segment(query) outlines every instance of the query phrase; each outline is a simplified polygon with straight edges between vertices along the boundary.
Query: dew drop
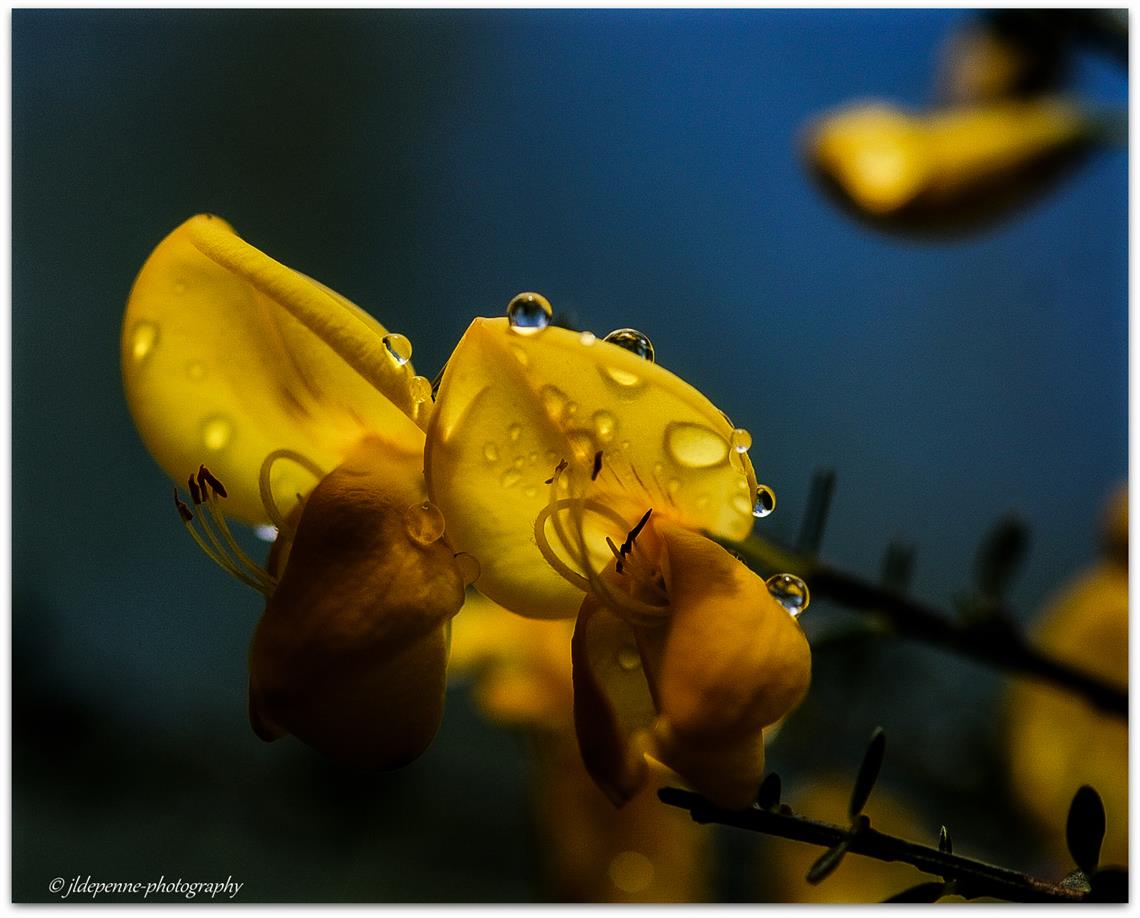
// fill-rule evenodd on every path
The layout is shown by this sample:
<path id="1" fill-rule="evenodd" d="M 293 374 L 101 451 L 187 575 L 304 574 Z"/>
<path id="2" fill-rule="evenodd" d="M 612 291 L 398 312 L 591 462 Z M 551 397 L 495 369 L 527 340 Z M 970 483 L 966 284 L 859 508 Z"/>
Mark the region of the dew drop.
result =
<path id="1" fill-rule="evenodd" d="M 219 451 L 226 447 L 231 440 L 233 429 L 231 421 L 223 416 L 213 416 L 204 421 L 202 427 L 202 436 L 205 447 L 212 451 Z"/>
<path id="2" fill-rule="evenodd" d="M 508 435 L 511 441 L 514 442 L 519 440 L 522 430 L 521 424 L 513 423 L 508 428 Z"/>
<path id="3" fill-rule="evenodd" d="M 766 580 L 767 587 L 771 595 L 795 618 L 808 608 L 810 598 L 808 587 L 802 579 L 792 574 L 784 573 L 774 575 Z"/>
<path id="4" fill-rule="evenodd" d="M 731 433 L 730 438 L 730 444 L 737 453 L 743 453 L 748 451 L 752 444 L 752 436 L 745 428 L 734 428 Z"/>
<path id="5" fill-rule="evenodd" d="M 500 457 L 497 445 L 492 441 L 488 441 L 484 444 L 483 453 L 485 460 L 489 463 L 494 463 L 498 461 Z"/>
<path id="6" fill-rule="evenodd" d="M 456 554 L 454 559 L 465 586 L 469 586 L 475 583 L 481 572 L 481 567 L 477 559 L 473 555 L 463 552 Z"/>
<path id="7" fill-rule="evenodd" d="M 690 468 L 709 468 L 717 466 L 725 461 L 729 451 L 727 442 L 722 436 L 706 426 L 685 422 L 671 422 L 665 431 L 665 448 L 673 460 L 682 466 Z"/>
<path id="8" fill-rule="evenodd" d="M 640 667 L 641 663 L 640 655 L 636 647 L 632 645 L 623 645 L 617 652 L 617 662 L 620 668 L 625 671 L 632 671 Z"/>
<path id="9" fill-rule="evenodd" d="M 671 496 L 675 496 L 679 491 L 682 485 L 681 479 L 673 477 L 668 480 L 666 487 L 668 494 Z"/>
<path id="10" fill-rule="evenodd" d="M 179 295 L 181 295 L 185 293 L 187 289 L 187 285 L 184 281 L 180 280 L 175 283 L 174 288 L 174 292 Z"/>
<path id="11" fill-rule="evenodd" d="M 520 334 L 534 334 L 548 326 L 554 312 L 548 300 L 540 294 L 532 292 L 524 292 L 515 296 L 508 305 L 507 314 L 511 329 Z"/>
<path id="12" fill-rule="evenodd" d="M 514 468 L 521 470 L 525 465 L 526 457 L 521 455 L 514 459 L 512 464 Z"/>
<path id="13" fill-rule="evenodd" d="M 424 501 L 407 507 L 403 518 L 405 531 L 409 538 L 422 545 L 429 545 L 439 540 L 443 535 L 445 528 L 445 519 L 439 508 L 429 501 Z"/>
<path id="14" fill-rule="evenodd" d="M 158 341 L 159 333 L 158 325 L 149 321 L 141 321 L 136 323 L 131 332 L 131 355 L 135 362 L 142 362 L 151 352 Z"/>
<path id="15" fill-rule="evenodd" d="M 760 518 L 764 518 L 774 511 L 776 504 L 776 498 L 775 493 L 769 486 L 761 484 L 757 488 L 754 506 L 752 512 L 755 517 Z"/>
<path id="16" fill-rule="evenodd" d="M 207 368 L 205 363 L 197 359 L 186 364 L 186 375 L 189 380 L 193 382 L 200 382 L 207 376 Z"/>
<path id="17" fill-rule="evenodd" d="M 538 488 L 534 485 L 529 485 L 524 488 L 524 495 L 528 498 L 533 498 L 537 496 L 538 492 Z"/>
<path id="18" fill-rule="evenodd" d="M 603 340 L 627 350 L 652 363 L 655 358 L 655 350 L 651 340 L 643 333 L 633 328 L 621 328 L 610 332 Z"/>
<path id="19" fill-rule="evenodd" d="M 539 456 L 538 451 L 531 451 L 528 456 L 528 460 L 529 464 L 533 465 L 537 464 Z"/>
<path id="20" fill-rule="evenodd" d="M 425 377 L 416 375 L 409 382 L 409 392 L 414 403 L 419 404 L 428 402 L 431 398 L 432 392 L 432 382 Z"/>
<path id="21" fill-rule="evenodd" d="M 595 412 L 592 419 L 595 433 L 599 441 L 606 444 L 612 440 L 616 429 L 616 422 L 612 414 L 604 410 L 600 410 Z"/>
<path id="22" fill-rule="evenodd" d="M 582 345 L 588 347 L 593 346 L 596 342 L 596 336 L 591 331 L 582 331 L 579 336 L 579 340 Z"/>
<path id="23" fill-rule="evenodd" d="M 547 415 L 554 421 L 560 421 L 566 409 L 567 397 L 561 390 L 551 385 L 546 385 L 540 390 L 539 395 Z"/>
<path id="24" fill-rule="evenodd" d="M 382 341 L 385 348 L 397 365 L 403 366 L 408 363 L 412 355 L 412 345 L 408 338 L 401 334 L 388 334 L 383 337 Z"/>
<path id="25" fill-rule="evenodd" d="M 279 534 L 278 530 L 275 526 L 267 524 L 259 524 L 254 527 L 254 533 L 259 540 L 271 543 L 275 542 Z"/>
<path id="26" fill-rule="evenodd" d="M 500 483 L 503 488 L 510 488 L 518 484 L 522 477 L 521 473 L 516 469 L 512 467 L 504 471 L 500 478 Z"/>
<path id="27" fill-rule="evenodd" d="M 627 370 L 605 365 L 601 365 L 599 371 L 605 380 L 617 386 L 621 389 L 630 390 L 639 387 L 643 382 L 642 378 L 638 375 Z"/>

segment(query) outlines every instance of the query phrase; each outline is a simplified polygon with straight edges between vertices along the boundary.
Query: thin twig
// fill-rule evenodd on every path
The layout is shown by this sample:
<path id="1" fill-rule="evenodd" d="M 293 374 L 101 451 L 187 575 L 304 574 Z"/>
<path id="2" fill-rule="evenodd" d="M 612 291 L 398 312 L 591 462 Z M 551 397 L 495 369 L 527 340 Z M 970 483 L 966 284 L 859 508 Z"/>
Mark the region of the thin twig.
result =
<path id="1" fill-rule="evenodd" d="M 1083 698 L 1102 712 L 1127 719 L 1128 701 L 1126 689 L 1054 658 L 1033 647 L 1012 624 L 1012 616 L 993 616 L 977 622 L 960 622 L 944 612 L 897 592 L 830 566 L 813 557 L 789 550 L 753 535 L 742 542 L 724 543 L 748 565 L 765 575 L 781 572 L 795 573 L 807 581 L 813 599 L 826 599 L 848 608 L 876 616 L 886 621 L 898 635 L 931 644 L 1009 672 L 1038 678 Z"/>
<path id="2" fill-rule="evenodd" d="M 1016 871 L 942 851 L 867 828 L 853 835 L 848 829 L 795 814 L 756 808 L 740 811 L 727 810 L 717 807 L 698 794 L 672 787 L 663 787 L 657 793 L 665 804 L 688 810 L 696 823 L 715 823 L 830 848 L 846 841 L 850 852 L 884 861 L 902 861 L 948 882 L 955 881 L 955 891 L 967 898 L 990 897 L 1011 901 L 1036 903 L 1082 901 L 1086 896 L 1081 892 Z"/>

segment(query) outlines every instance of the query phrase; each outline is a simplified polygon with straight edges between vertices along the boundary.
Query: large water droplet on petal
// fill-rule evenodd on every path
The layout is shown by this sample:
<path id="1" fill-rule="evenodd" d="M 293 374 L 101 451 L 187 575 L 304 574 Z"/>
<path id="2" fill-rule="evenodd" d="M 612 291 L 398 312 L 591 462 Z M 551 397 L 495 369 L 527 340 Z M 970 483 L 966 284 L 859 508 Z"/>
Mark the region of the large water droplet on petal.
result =
<path id="1" fill-rule="evenodd" d="M 414 403 L 419 404 L 427 402 L 431 399 L 432 393 L 432 383 L 426 377 L 416 375 L 409 382 L 409 392 Z"/>
<path id="2" fill-rule="evenodd" d="M 403 518 L 405 531 L 410 539 L 422 545 L 429 545 L 439 540 L 443 535 L 445 528 L 445 519 L 439 508 L 428 500 L 408 506 Z"/>
<path id="3" fill-rule="evenodd" d="M 131 332 L 130 345 L 130 351 L 132 358 L 135 362 L 142 362 L 151 352 L 158 341 L 159 329 L 155 323 L 148 321 L 141 321 L 136 323 Z"/>
<path id="4" fill-rule="evenodd" d="M 225 448 L 232 438 L 233 426 L 230 420 L 223 416 L 217 415 L 206 419 L 203 423 L 202 428 L 203 443 L 208 450 L 219 451 Z"/>
<path id="5" fill-rule="evenodd" d="M 808 608 L 810 598 L 808 587 L 802 579 L 792 574 L 783 573 L 774 575 L 766 580 L 766 585 L 773 598 L 795 618 Z"/>
<path id="6" fill-rule="evenodd" d="M 582 345 L 588 347 L 593 346 L 596 342 L 596 336 L 591 331 L 582 331 L 579 336 L 579 340 Z"/>
<path id="7" fill-rule="evenodd" d="M 540 294 L 532 292 L 525 292 L 517 295 L 509 302 L 507 309 L 507 314 L 511 329 L 520 334 L 532 334 L 536 333 L 549 325 L 553 312 L 551 305 L 547 299 Z"/>
<path id="8" fill-rule="evenodd" d="M 655 358 L 655 349 L 648 336 L 638 330 L 630 328 L 621 328 L 610 332 L 603 340 L 607 342 L 623 348 L 652 363 Z"/>
<path id="9" fill-rule="evenodd" d="M 743 453 L 748 451 L 752 444 L 752 436 L 745 428 L 734 428 L 731 433 L 730 438 L 730 442 L 734 450 L 739 453 Z"/>
<path id="10" fill-rule="evenodd" d="M 712 429 L 702 425 L 685 422 L 671 422 L 665 431 L 665 448 L 672 459 L 681 466 L 692 468 L 710 468 L 722 464 L 727 458 L 729 451 L 729 445 L 725 438 Z"/>
<path id="11" fill-rule="evenodd" d="M 455 561 L 465 586 L 469 586 L 476 582 L 481 572 L 481 567 L 477 559 L 473 555 L 462 552 L 455 555 Z"/>
<path id="12" fill-rule="evenodd" d="M 408 338 L 401 334 L 388 334 L 383 337 L 382 341 L 386 350 L 399 367 L 407 364 L 412 355 L 412 345 Z"/>
<path id="13" fill-rule="evenodd" d="M 774 511 L 776 504 L 776 498 L 775 493 L 769 486 L 761 484 L 757 488 L 755 500 L 753 508 L 753 515 L 758 518 L 765 517 Z"/>

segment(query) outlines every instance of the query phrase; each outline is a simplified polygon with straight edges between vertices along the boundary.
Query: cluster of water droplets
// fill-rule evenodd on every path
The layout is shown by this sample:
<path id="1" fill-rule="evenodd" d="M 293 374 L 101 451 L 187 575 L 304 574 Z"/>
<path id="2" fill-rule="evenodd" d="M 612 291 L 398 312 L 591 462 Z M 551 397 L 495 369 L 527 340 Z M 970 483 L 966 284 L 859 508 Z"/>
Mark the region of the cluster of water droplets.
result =
<path id="1" fill-rule="evenodd" d="M 775 574 L 766 580 L 766 585 L 770 593 L 777 602 L 787 610 L 790 615 L 797 617 L 808 608 L 810 596 L 806 583 L 799 577 L 788 573 Z"/>
<path id="2" fill-rule="evenodd" d="M 389 333 L 382 338 L 383 345 L 389 356 L 398 367 L 405 367 L 411 360 L 413 349 L 411 342 L 406 336 L 398 333 Z M 409 380 L 409 393 L 413 402 L 417 405 L 428 402 L 432 399 L 432 382 L 425 377 L 416 375 Z"/>

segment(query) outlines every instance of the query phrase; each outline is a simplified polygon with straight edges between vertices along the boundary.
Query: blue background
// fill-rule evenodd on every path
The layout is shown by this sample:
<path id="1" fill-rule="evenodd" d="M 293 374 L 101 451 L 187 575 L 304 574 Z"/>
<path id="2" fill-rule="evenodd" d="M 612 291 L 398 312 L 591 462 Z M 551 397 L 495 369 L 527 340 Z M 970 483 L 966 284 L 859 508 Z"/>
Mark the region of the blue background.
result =
<path id="1" fill-rule="evenodd" d="M 879 234 L 841 215 L 814 187 L 797 152 L 805 124 L 824 110 L 863 96 L 929 104 L 939 43 L 969 15 L 952 11 L 199 11 L 13 11 L 13 362 L 14 896 L 41 900 L 53 875 L 234 874 L 252 899 L 527 899 L 541 895 L 528 833 L 523 747 L 474 716 L 465 690 L 453 690 L 441 735 L 422 761 L 392 776 L 347 776 L 298 745 L 262 746 L 245 725 L 245 651 L 261 603 L 196 553 L 170 510 L 168 485 L 135 434 L 119 388 L 118 339 L 123 305 L 135 273 L 158 240 L 193 212 L 218 212 L 254 245 L 343 293 L 413 340 L 418 371 L 433 376 L 473 315 L 500 314 L 512 293 L 533 288 L 597 333 L 632 325 L 652 336 L 659 362 L 697 385 L 754 435 L 753 462 L 780 502 L 760 532 L 789 539 L 797 530 L 813 468 L 834 467 L 839 477 L 823 550 L 830 561 L 873 577 L 891 537 L 918 546 L 914 594 L 944 607 L 969 585 L 975 547 L 991 522 L 1013 510 L 1032 527 L 1032 553 L 1010 597 L 1027 620 L 1049 592 L 1095 556 L 1095 516 L 1127 467 L 1127 152 L 1103 149 L 1044 201 L 984 234 L 934 244 Z M 817 694 L 772 762 L 807 780 L 815 768 L 853 771 L 865 736 L 880 722 L 895 740 L 885 776 L 938 821 L 951 805 L 1010 866 L 1032 868 L 1032 853 L 1003 843 L 1028 831 L 1012 817 L 995 831 L 989 822 L 1002 795 L 994 722 L 1002 679 L 937 651 L 884 639 L 852 672 L 836 649 L 816 654 Z M 1103 106 L 1127 104 L 1126 76 L 1109 60 L 1082 55 L 1068 85 Z M 729 869 L 721 894 L 748 896 Z"/>

